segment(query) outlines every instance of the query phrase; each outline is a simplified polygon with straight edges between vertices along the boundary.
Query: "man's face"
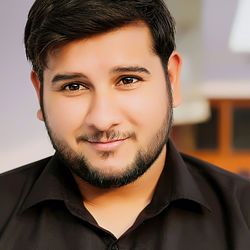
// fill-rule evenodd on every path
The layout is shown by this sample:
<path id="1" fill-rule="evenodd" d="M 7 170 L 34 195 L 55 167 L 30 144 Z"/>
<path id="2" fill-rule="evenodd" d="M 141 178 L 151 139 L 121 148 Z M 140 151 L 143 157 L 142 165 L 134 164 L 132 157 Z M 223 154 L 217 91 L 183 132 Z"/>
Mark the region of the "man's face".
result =
<path id="1" fill-rule="evenodd" d="M 166 76 L 160 58 L 153 52 L 150 32 L 145 24 L 132 24 L 110 32 L 86 39 L 71 42 L 53 51 L 48 57 L 48 66 L 44 72 L 43 103 L 43 115 L 52 142 L 61 157 L 74 173 L 91 184 L 100 187 L 116 187 L 125 185 L 135 180 L 140 176 L 154 163 L 157 158 L 166 148 L 165 144 L 171 122 L 172 109 L 170 96 L 166 82 Z"/>

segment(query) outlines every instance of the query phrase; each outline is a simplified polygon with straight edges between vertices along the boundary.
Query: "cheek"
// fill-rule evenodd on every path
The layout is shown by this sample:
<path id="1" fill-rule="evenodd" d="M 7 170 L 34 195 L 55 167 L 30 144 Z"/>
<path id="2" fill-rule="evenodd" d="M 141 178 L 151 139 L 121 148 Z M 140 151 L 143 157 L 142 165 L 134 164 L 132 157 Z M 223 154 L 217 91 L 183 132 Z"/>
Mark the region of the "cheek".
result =
<path id="1" fill-rule="evenodd" d="M 168 103 L 169 101 L 166 87 L 156 88 L 149 87 L 142 90 L 143 91 L 139 90 L 137 93 L 130 96 L 129 101 L 127 101 L 126 108 L 127 112 L 129 110 L 131 115 L 130 116 L 131 121 L 136 124 L 141 126 L 148 127 L 155 123 L 160 123 L 164 118 L 167 113 L 169 104 Z"/>
<path id="2" fill-rule="evenodd" d="M 169 100 L 165 84 L 163 87 L 155 88 L 151 88 L 151 87 L 143 89 L 143 91 L 139 90 L 137 93 L 130 96 L 129 100 L 127 100 L 124 112 L 126 112 L 129 121 L 137 135 L 138 139 L 145 144 L 150 140 L 161 127 L 167 115 L 169 107 Z"/>
<path id="3" fill-rule="evenodd" d="M 46 117 L 50 127 L 54 133 L 66 136 L 73 133 L 82 126 L 85 113 L 85 106 L 83 102 L 79 99 L 52 96 L 48 96 L 44 98 L 44 106 Z"/>

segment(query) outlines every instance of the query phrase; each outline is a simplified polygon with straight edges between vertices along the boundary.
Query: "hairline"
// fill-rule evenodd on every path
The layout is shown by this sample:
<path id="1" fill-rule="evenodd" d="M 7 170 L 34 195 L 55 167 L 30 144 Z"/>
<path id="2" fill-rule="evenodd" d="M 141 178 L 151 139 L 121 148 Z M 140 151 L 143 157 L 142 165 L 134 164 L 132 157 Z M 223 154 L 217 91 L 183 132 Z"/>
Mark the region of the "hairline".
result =
<path id="1" fill-rule="evenodd" d="M 144 20 L 140 19 L 136 19 L 127 24 L 121 25 L 119 27 L 119 25 L 114 28 L 101 32 L 90 35 L 85 36 L 83 33 L 82 37 L 81 37 L 74 39 L 69 39 L 64 41 L 58 42 L 52 46 L 48 46 L 42 51 L 46 51 L 46 54 L 43 59 L 43 66 L 39 67 L 38 71 L 33 67 L 34 72 L 36 73 L 38 77 L 41 84 L 43 84 L 44 77 L 43 79 L 44 70 L 48 68 L 48 60 L 49 56 L 53 54 L 54 51 L 71 43 L 75 41 L 86 40 L 112 32 L 114 32 L 125 27 L 132 25 L 143 25 L 148 29 L 150 37 L 150 44 L 151 42 L 150 50 L 152 53 L 160 58 L 162 66 L 165 69 L 167 65 L 169 57 L 168 57 L 166 61 L 164 62 L 160 55 L 157 53 L 157 49 L 155 48 L 156 44 L 155 43 L 153 34 L 149 24 Z M 41 60 L 41 56 L 42 52 L 39 56 Z"/>

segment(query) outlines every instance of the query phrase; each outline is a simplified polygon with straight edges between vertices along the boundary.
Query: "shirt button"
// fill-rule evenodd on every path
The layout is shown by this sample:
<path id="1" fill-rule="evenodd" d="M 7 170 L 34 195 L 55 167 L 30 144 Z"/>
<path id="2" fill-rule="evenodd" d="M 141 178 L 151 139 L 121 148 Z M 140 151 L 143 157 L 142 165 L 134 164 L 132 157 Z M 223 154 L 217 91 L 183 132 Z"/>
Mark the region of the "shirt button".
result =
<path id="1" fill-rule="evenodd" d="M 110 250 L 119 250 L 119 249 L 118 245 L 114 244 L 110 247 Z"/>

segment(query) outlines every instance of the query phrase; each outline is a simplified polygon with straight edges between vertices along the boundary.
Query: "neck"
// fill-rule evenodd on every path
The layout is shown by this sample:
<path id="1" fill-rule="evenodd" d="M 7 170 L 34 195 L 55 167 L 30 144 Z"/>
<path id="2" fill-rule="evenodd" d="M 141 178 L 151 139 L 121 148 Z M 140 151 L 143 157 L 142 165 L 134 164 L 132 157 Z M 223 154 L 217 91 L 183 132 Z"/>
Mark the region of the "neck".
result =
<path id="1" fill-rule="evenodd" d="M 133 225 L 136 219 L 140 213 L 150 202 L 154 193 L 157 183 L 164 167 L 166 155 L 166 147 L 165 145 L 162 151 L 156 161 L 151 165 L 150 169 L 134 182 L 119 188 L 104 189 L 93 186 L 87 183 L 78 177 L 74 176 L 83 198 L 83 203 L 85 207 L 95 219 L 98 225 L 113 233 L 118 238 L 129 228 Z"/>

